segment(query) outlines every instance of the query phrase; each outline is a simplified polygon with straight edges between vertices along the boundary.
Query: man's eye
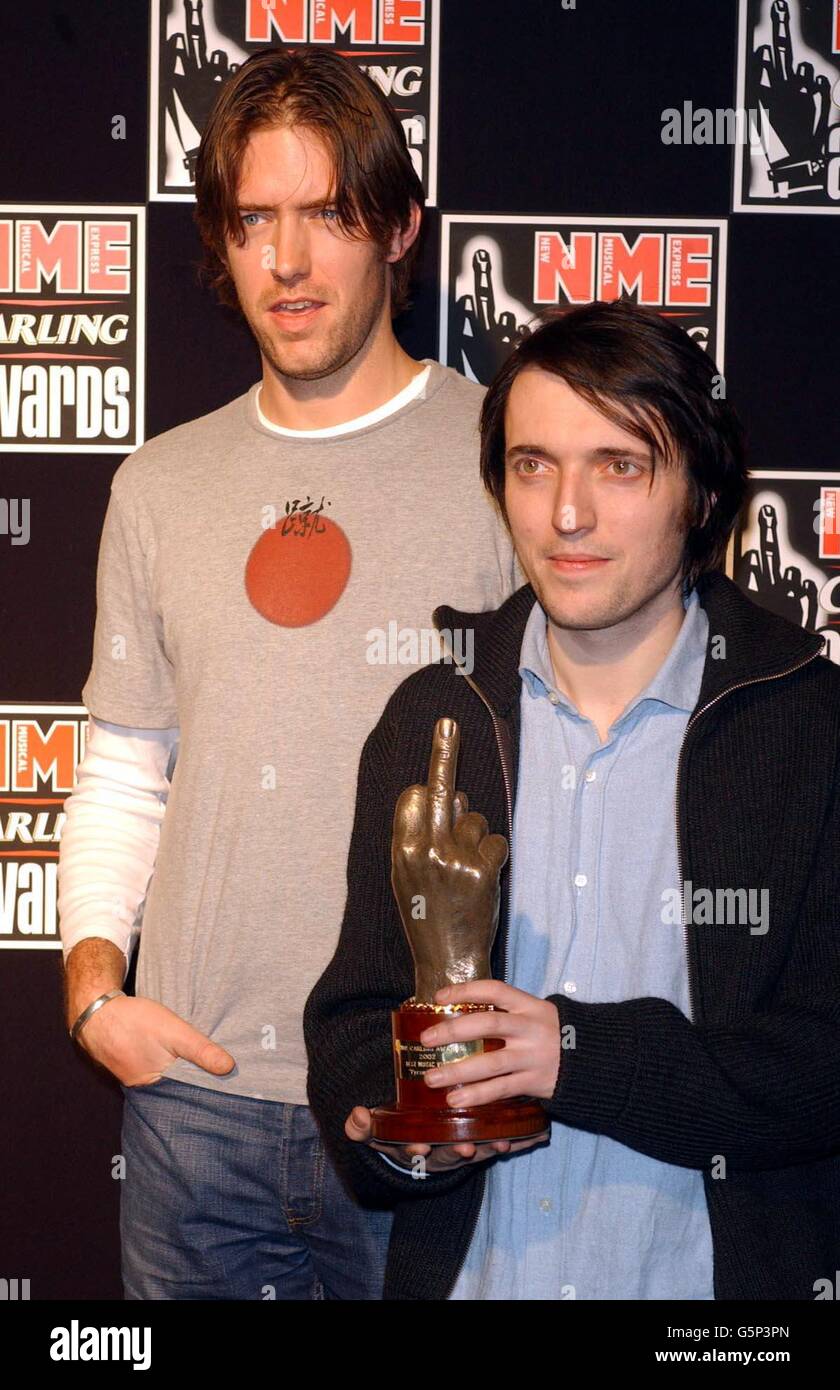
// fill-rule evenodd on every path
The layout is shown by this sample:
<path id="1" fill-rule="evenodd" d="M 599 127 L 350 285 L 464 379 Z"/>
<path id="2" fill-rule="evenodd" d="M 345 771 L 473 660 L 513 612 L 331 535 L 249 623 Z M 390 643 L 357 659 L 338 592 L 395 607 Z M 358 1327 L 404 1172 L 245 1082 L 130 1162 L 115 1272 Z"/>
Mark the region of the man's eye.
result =
<path id="1" fill-rule="evenodd" d="M 543 466 L 539 460 L 529 457 L 523 457 L 518 462 L 517 467 L 518 471 L 522 473 L 526 476 L 534 476 L 535 471 Z M 533 464 L 533 468 L 528 466 Z"/>
<path id="2" fill-rule="evenodd" d="M 626 470 L 634 468 L 639 472 L 641 471 L 633 460 L 629 459 L 616 459 L 611 461 L 609 467 L 616 468 L 623 470 L 617 475 L 623 477 L 631 476 Z"/>
<path id="3" fill-rule="evenodd" d="M 242 214 L 242 221 L 245 226 L 252 226 L 257 225 L 254 223 L 249 223 L 247 219 L 250 218 L 259 218 L 262 214 L 254 212 L 250 213 Z"/>
<path id="4" fill-rule="evenodd" d="M 338 212 L 336 208 L 326 208 L 321 210 L 321 216 L 328 220 L 335 220 L 338 216 Z"/>

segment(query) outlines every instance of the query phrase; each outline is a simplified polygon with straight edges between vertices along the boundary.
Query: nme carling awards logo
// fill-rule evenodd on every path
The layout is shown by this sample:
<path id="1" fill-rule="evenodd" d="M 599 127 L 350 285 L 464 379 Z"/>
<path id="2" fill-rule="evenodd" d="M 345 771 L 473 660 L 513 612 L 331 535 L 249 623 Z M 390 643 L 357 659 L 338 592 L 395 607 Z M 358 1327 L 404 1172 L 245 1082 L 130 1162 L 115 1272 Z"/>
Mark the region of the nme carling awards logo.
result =
<path id="1" fill-rule="evenodd" d="M 144 287 L 144 207 L 8 204 L 0 206 L 0 437 L 6 450 L 22 452 L 130 453 L 143 442 Z"/>
<path id="2" fill-rule="evenodd" d="M 88 716 L 84 706 L 0 704 L 0 948 L 61 948 L 57 912 L 57 877 L 60 839 L 65 819 L 63 803 L 74 787 L 75 768 L 84 756 Z"/>

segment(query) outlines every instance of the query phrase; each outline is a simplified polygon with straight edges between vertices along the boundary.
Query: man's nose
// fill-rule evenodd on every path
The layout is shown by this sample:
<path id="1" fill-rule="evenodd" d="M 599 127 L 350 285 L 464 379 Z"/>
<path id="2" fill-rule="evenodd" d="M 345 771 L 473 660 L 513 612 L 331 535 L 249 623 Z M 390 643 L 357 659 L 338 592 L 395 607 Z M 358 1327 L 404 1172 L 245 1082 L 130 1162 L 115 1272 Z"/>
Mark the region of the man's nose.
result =
<path id="1" fill-rule="evenodd" d="M 572 534 L 578 531 L 593 529 L 595 522 L 594 509 L 592 504 L 591 489 L 587 480 L 579 474 L 560 469 L 553 499 L 552 524 L 554 529 L 565 534 Z"/>
<path id="2" fill-rule="evenodd" d="M 297 217 L 279 217 L 275 223 L 271 246 L 273 263 L 270 267 L 281 280 L 289 281 L 308 275 L 310 271 L 310 259 L 308 232 Z"/>

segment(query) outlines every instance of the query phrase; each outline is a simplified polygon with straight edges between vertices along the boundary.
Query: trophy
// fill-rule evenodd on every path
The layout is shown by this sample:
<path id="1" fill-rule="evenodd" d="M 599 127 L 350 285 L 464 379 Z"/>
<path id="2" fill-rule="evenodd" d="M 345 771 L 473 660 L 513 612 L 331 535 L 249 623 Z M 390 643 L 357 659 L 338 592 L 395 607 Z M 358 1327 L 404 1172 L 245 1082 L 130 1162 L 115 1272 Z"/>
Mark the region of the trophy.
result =
<path id="1" fill-rule="evenodd" d="M 509 853 L 506 839 L 490 833 L 484 816 L 469 812 L 466 794 L 454 790 L 460 736 L 456 721 L 447 718 L 436 721 L 427 784 L 408 787 L 398 799 L 393 824 L 391 881 L 415 965 L 415 994 L 391 1013 L 397 1102 L 372 1109 L 372 1139 L 392 1143 L 449 1144 L 514 1139 L 548 1134 L 547 1114 L 537 1101 L 522 1096 L 459 1109 L 447 1103 L 445 1090 L 426 1086 L 424 1072 L 505 1045 L 503 1038 L 486 1038 L 431 1047 L 421 1045 L 420 1034 L 438 1020 L 476 1011 L 495 1012 L 492 1005 L 471 1003 L 436 1005 L 434 993 L 445 985 L 491 978 L 490 954 L 498 923 L 500 894 L 499 875 Z"/>

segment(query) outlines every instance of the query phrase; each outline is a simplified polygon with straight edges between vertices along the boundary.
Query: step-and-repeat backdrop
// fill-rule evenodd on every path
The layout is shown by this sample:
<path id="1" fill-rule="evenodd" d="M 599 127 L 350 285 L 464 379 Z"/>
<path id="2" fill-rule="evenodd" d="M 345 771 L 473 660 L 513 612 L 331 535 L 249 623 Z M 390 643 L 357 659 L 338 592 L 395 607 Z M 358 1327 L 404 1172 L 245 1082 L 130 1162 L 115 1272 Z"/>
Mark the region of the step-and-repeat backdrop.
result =
<path id="1" fill-rule="evenodd" d="M 192 220 L 194 164 L 203 126 L 219 90 L 250 54 L 266 46 L 327 45 L 363 68 L 392 101 L 426 192 L 425 228 L 413 306 L 396 324 L 401 342 L 414 357 L 433 356 L 484 384 L 544 307 L 629 295 L 673 318 L 711 354 L 748 431 L 753 482 L 728 560 L 730 574 L 760 603 L 826 636 L 829 657 L 840 662 L 840 446 L 837 340 L 840 299 L 840 0 L 515 0 L 157 0 L 121 5 L 71 2 L 16 7 L 7 16 L 5 163 L 0 220 L 0 421 L 3 449 L 0 519 L 2 658 L 0 665 L 0 931 L 4 1235 L 0 1273 L 34 1298 L 119 1297 L 116 1174 L 100 1156 L 119 1152 L 120 1089 L 70 1043 L 63 1025 L 56 873 L 64 804 L 85 748 L 87 714 L 79 695 L 90 665 L 98 542 L 112 473 L 144 440 L 238 396 L 260 373 L 255 347 L 234 314 L 219 308 L 198 282 L 199 244 Z"/>

